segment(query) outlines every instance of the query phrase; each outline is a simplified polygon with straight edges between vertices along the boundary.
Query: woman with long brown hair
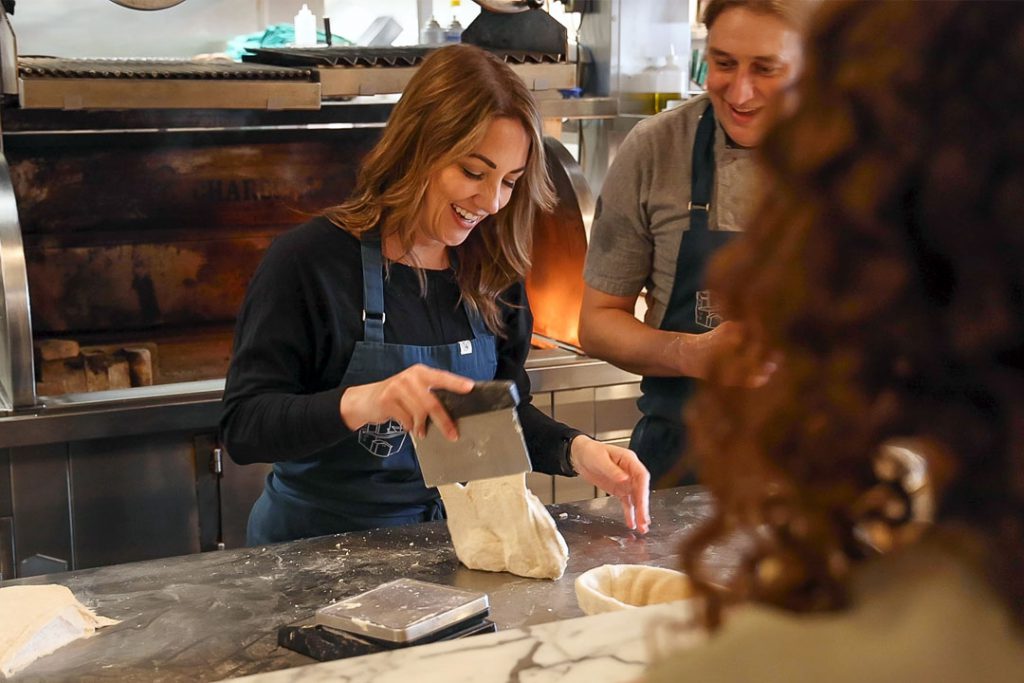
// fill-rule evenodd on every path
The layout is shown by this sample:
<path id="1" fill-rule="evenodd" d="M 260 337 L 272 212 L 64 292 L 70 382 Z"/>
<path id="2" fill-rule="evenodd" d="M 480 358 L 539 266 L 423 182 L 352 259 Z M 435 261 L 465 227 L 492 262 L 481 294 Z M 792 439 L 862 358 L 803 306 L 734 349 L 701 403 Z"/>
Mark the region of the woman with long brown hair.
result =
<path id="1" fill-rule="evenodd" d="M 719 503 L 713 520 L 685 544 L 684 565 L 705 596 L 707 624 L 718 631 L 707 644 L 655 667 L 650 680 L 1019 681 L 1024 673 L 1024 130 L 1018 106 L 1024 102 L 1024 4 L 1012 2 L 880 2 L 849 0 L 824 3 L 810 31 L 805 72 L 790 103 L 796 109 L 765 138 L 761 151 L 771 179 L 767 197 L 745 238 L 730 245 L 712 265 L 709 286 L 722 293 L 730 317 L 743 323 L 746 343 L 717 363 L 717 373 L 756 368 L 771 358 L 779 367 L 764 387 L 750 391 L 713 383 L 705 386 L 687 416 L 703 478 Z M 933 490 L 934 522 L 909 538 L 913 502 L 891 457 L 893 450 L 909 449 L 925 460 Z M 724 586 L 701 564 L 708 551 L 738 532 L 752 539 L 739 572 Z M 729 603 L 745 599 L 757 604 L 731 610 Z"/>
<path id="2" fill-rule="evenodd" d="M 432 390 L 469 391 L 476 380 L 514 379 L 524 399 L 517 409 L 535 470 L 582 477 L 622 499 L 628 525 L 646 532 L 648 474 L 631 451 L 602 444 L 546 417 L 529 402 L 529 383 L 524 367 L 533 325 L 522 280 L 528 269 L 534 213 L 552 205 L 553 193 L 545 169 L 540 118 L 529 90 L 503 61 L 477 47 L 458 45 L 437 50 L 423 62 L 403 93 L 378 143 L 364 159 L 355 191 L 348 201 L 275 240 L 253 278 L 237 323 L 234 353 L 227 380 L 221 431 L 229 453 L 238 462 L 274 462 L 274 468 L 250 516 L 248 539 L 253 544 L 438 519 L 444 514 L 436 489 L 426 488 L 407 433 L 423 434 L 428 420 L 452 440 L 458 432 Z"/>

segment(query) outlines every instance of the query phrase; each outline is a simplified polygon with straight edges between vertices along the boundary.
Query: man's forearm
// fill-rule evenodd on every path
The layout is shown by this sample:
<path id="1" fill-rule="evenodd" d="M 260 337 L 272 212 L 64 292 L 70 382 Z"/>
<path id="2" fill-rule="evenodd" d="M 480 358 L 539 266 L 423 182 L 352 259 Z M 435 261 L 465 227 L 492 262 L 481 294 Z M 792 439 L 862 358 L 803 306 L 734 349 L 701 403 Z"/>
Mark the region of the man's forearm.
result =
<path id="1" fill-rule="evenodd" d="M 683 376 L 704 377 L 708 355 L 708 339 L 701 335 L 663 331 L 648 326 L 626 311 L 608 308 L 595 311 L 588 311 L 581 322 L 580 333 L 581 345 L 588 355 L 607 361 L 627 371 L 646 376 Z"/>

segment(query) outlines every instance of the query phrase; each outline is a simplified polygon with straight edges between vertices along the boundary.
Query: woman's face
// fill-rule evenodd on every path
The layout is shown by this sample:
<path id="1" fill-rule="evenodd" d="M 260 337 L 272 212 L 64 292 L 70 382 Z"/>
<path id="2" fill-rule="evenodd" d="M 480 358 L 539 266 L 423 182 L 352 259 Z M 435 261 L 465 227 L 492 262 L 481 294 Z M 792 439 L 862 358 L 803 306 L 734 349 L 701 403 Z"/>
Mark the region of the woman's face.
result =
<path id="1" fill-rule="evenodd" d="M 752 12 L 735 6 L 721 13 L 713 23 L 707 38 L 708 73 L 706 87 L 716 118 L 733 141 L 746 148 L 759 145 L 770 125 L 767 105 L 775 94 L 793 82 L 798 75 L 802 64 L 801 40 L 798 32 L 776 16 Z"/>
<path id="2" fill-rule="evenodd" d="M 454 247 L 461 244 L 481 220 L 500 211 L 509 202 L 516 182 L 525 171 L 530 149 L 530 139 L 521 123 L 515 119 L 500 117 L 492 120 L 479 144 L 466 156 L 436 171 L 430 178 L 421 215 L 420 233 L 425 241 L 441 247 Z"/>

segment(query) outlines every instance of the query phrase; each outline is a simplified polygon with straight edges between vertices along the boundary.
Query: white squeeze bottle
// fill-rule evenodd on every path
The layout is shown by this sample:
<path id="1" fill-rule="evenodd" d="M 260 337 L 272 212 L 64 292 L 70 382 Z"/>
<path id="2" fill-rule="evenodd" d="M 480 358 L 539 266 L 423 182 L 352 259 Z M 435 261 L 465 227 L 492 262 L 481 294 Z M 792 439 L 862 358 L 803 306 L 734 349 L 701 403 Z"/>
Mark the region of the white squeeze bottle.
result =
<path id="1" fill-rule="evenodd" d="M 455 8 L 460 6 L 462 0 L 451 0 L 451 5 L 453 12 L 452 18 L 450 23 L 444 32 L 444 42 L 449 43 L 457 43 L 461 42 L 461 35 L 464 29 L 455 14 Z"/>
<path id="2" fill-rule="evenodd" d="M 433 16 L 432 16 L 420 32 L 420 44 L 425 45 L 437 45 L 445 42 L 445 33 L 443 29 Z"/>
<path id="3" fill-rule="evenodd" d="M 317 36 L 316 17 L 311 11 L 305 3 L 294 18 L 294 46 L 299 47 L 314 47 L 317 43 Z"/>

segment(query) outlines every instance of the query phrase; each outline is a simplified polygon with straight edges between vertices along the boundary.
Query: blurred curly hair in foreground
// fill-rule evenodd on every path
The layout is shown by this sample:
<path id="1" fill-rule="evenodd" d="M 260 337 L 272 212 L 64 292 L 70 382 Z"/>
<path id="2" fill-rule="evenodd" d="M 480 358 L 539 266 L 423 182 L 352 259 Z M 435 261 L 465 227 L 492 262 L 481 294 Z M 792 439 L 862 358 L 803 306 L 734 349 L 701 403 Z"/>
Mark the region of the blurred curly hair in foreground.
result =
<path id="1" fill-rule="evenodd" d="M 874 2 L 855 0 L 824 3 L 809 29 L 806 70 L 761 150 L 769 181 L 761 209 L 745 237 L 723 250 L 710 269 L 710 286 L 724 295 L 729 317 L 745 324 L 747 339 L 735 356 L 719 358 L 716 377 L 772 361 L 779 367 L 765 387 L 753 391 L 709 383 L 690 406 L 687 417 L 702 478 L 719 501 L 716 515 L 684 548 L 684 565 L 708 599 L 707 624 L 716 627 L 724 601 L 744 597 L 796 611 L 839 609 L 847 603 L 847 570 L 879 545 L 878 524 L 896 533 L 909 514 L 898 483 L 877 457 L 890 445 L 911 438 L 926 461 L 936 490 L 935 524 L 966 526 L 988 543 L 991 580 L 1020 624 L 1024 624 L 1024 133 L 1019 106 L 1024 100 L 1024 2 Z M 700 557 L 711 546 L 743 527 L 759 530 L 736 584 L 727 591 L 702 579 Z"/>

